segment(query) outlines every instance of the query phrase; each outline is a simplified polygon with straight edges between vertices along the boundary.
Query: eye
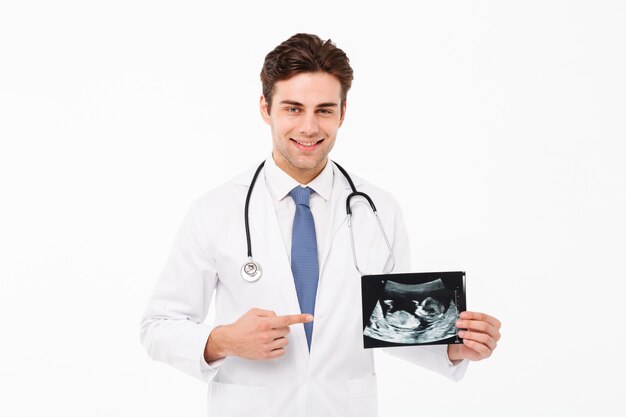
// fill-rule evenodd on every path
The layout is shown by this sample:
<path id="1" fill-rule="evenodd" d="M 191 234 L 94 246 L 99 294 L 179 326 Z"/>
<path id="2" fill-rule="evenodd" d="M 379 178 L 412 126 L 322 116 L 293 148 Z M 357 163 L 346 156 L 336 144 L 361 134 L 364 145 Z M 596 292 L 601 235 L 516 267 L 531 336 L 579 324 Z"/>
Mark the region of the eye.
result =
<path id="1" fill-rule="evenodd" d="M 300 111 L 300 108 L 295 106 L 289 106 L 291 107 L 286 107 L 286 111 L 290 113 L 296 113 Z"/>
<path id="2" fill-rule="evenodd" d="M 321 108 L 323 109 L 319 109 L 319 113 L 323 114 L 324 115 L 329 115 L 333 113 L 332 110 Z"/>

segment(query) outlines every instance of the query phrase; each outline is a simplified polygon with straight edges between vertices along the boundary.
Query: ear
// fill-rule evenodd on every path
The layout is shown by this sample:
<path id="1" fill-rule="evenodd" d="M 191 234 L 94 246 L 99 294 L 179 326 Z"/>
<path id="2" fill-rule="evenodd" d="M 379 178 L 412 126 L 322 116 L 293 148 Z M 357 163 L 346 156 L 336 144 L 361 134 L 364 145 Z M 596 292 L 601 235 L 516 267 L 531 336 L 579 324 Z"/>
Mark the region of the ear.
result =
<path id="1" fill-rule="evenodd" d="M 343 104 L 341 111 L 341 115 L 339 123 L 339 127 L 341 127 L 343 123 L 345 117 L 347 104 L 347 99 L 346 99 Z"/>
<path id="2" fill-rule="evenodd" d="M 393 306 L 393 300 L 383 300 L 383 302 L 386 306 L 391 307 Z"/>
<path id="3" fill-rule="evenodd" d="M 269 125 L 270 123 L 269 106 L 264 96 L 262 95 L 260 96 L 259 109 L 262 117 L 265 122 Z"/>

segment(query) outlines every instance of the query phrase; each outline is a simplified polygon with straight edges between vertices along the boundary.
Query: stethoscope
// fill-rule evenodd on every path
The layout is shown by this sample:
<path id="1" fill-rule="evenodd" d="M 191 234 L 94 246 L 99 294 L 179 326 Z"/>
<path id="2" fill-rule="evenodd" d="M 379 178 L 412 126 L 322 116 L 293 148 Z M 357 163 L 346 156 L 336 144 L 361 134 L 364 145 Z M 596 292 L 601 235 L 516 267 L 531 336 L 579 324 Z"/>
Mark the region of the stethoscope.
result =
<path id="1" fill-rule="evenodd" d="M 361 275 L 366 275 L 359 267 L 355 251 L 354 236 L 351 219 L 352 213 L 350 202 L 353 197 L 360 196 L 367 200 L 375 216 L 391 257 L 392 263 L 389 269 L 382 273 L 388 273 L 395 267 L 395 259 L 392 249 L 377 212 L 377 210 L 372 200 L 366 193 L 357 191 L 351 178 L 347 172 L 336 162 L 332 161 L 348 181 L 352 191 L 346 198 L 346 210 L 348 217 L 348 224 L 350 231 L 354 263 L 357 270 Z M 244 280 L 250 282 L 254 282 L 260 279 L 263 275 L 263 271 L 260 264 L 253 260 L 252 254 L 248 212 L 250 199 L 255 183 L 260 172 L 264 165 L 264 160 L 258 167 L 254 175 L 250 184 L 245 203 L 244 217 L 247 245 L 247 250 L 248 260 L 243 265 L 241 269 L 241 275 Z"/>

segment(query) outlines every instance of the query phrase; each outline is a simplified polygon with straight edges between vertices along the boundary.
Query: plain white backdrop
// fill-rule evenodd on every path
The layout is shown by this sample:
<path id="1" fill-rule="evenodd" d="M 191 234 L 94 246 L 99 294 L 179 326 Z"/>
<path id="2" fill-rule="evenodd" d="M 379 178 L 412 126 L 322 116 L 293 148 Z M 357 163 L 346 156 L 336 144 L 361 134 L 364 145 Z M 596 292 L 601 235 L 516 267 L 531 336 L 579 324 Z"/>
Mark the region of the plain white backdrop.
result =
<path id="1" fill-rule="evenodd" d="M 205 385 L 165 365 L 150 361 L 137 338 L 140 317 L 165 261 L 182 217 L 194 198 L 263 160 L 271 148 L 270 132 L 258 114 L 259 73 L 265 53 L 295 32 L 310 32 L 331 39 L 349 55 L 355 72 L 346 118 L 332 156 L 346 168 L 393 192 L 402 205 L 412 241 L 414 270 L 466 270 L 469 308 L 493 314 L 503 322 L 503 340 L 490 360 L 471 364 L 465 379 L 457 384 L 383 354 L 377 356 L 381 416 L 551 416 L 624 415 L 623 404 L 626 339 L 624 334 L 626 167 L 626 2 L 534 1 L 367 2 L 264 2 L 66 1 L 3 1 L 0 6 L 0 332 L 0 415 L 10 417 L 202 416 L 205 412 Z"/>

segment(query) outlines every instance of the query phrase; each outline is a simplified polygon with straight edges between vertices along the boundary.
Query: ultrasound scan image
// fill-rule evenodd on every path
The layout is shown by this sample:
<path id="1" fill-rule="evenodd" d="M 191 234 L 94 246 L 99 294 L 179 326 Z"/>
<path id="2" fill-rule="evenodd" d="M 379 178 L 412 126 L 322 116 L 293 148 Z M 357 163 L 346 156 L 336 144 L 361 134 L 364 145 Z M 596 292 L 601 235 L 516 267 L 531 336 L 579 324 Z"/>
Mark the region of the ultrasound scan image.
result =
<path id="1" fill-rule="evenodd" d="M 378 341 L 404 345 L 431 344 L 452 339 L 451 343 L 458 342 L 457 331 L 455 323 L 460 311 L 456 303 L 459 298 L 459 290 L 445 285 L 441 278 L 437 278 L 430 281 L 417 283 L 403 283 L 390 280 L 381 280 L 376 288 L 375 301 L 373 308 L 363 332 L 366 340 L 366 347 L 376 347 Z M 367 343 L 368 338 L 374 339 Z M 460 285 L 460 291 L 464 288 Z"/>

